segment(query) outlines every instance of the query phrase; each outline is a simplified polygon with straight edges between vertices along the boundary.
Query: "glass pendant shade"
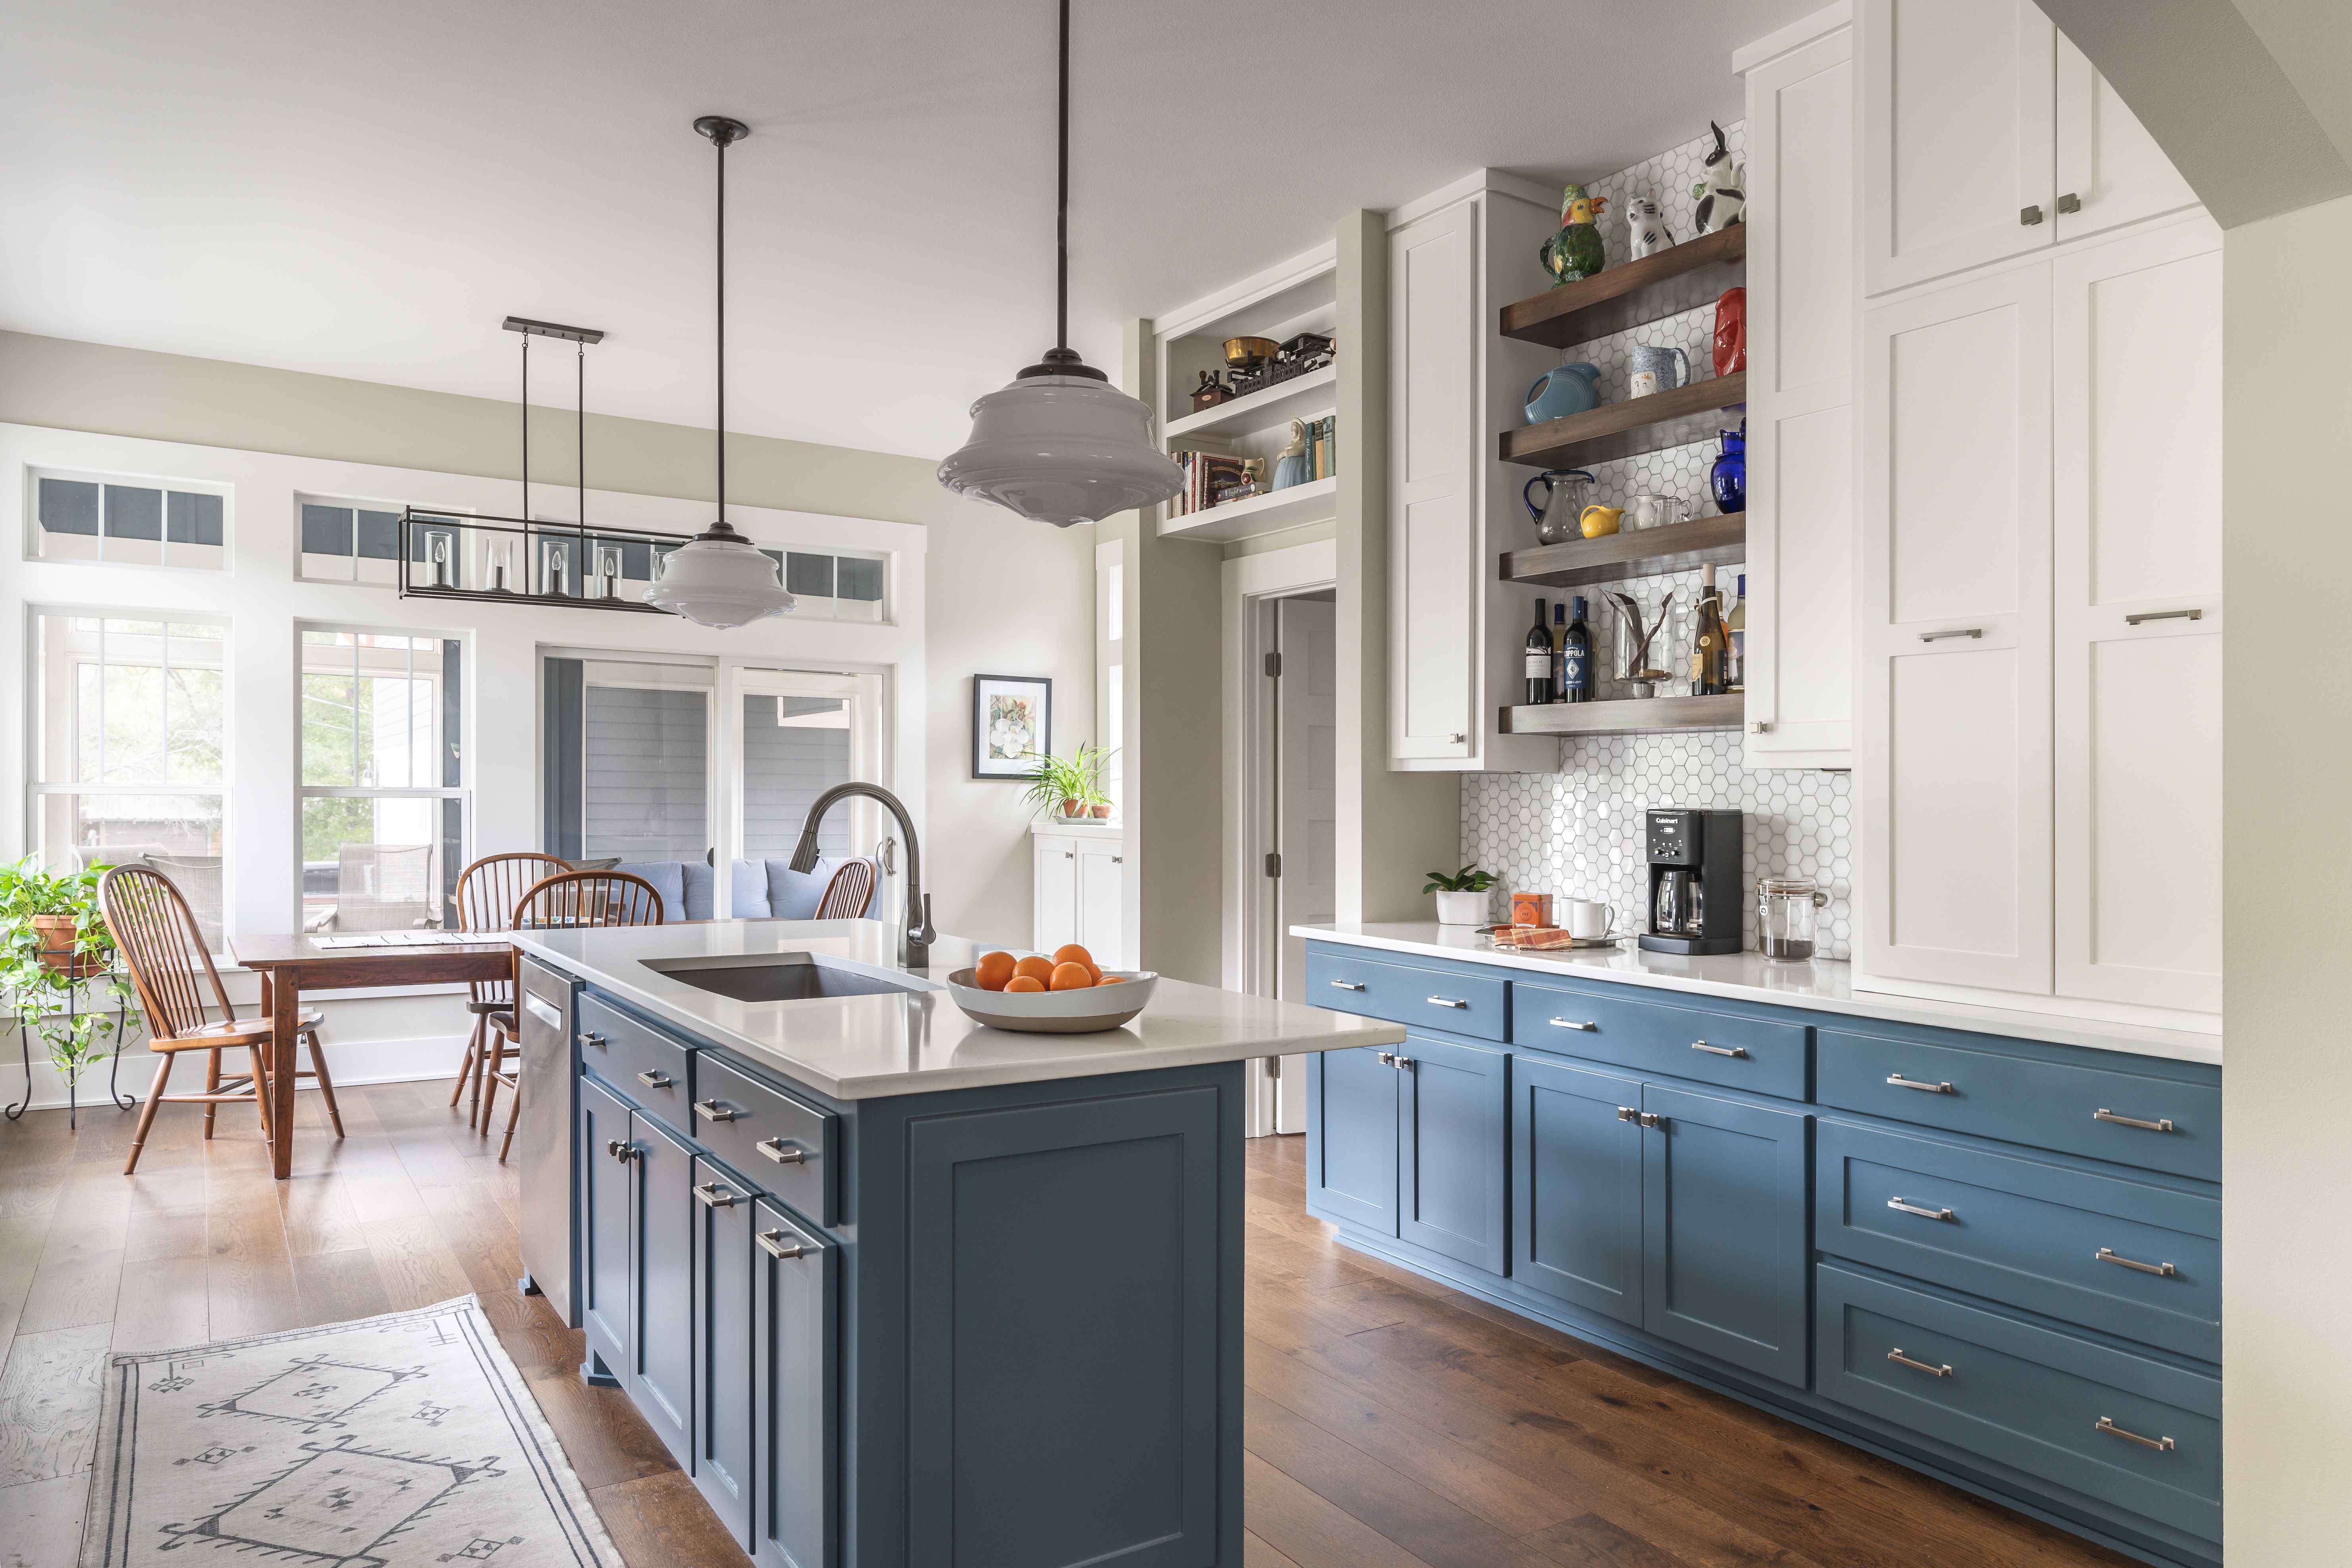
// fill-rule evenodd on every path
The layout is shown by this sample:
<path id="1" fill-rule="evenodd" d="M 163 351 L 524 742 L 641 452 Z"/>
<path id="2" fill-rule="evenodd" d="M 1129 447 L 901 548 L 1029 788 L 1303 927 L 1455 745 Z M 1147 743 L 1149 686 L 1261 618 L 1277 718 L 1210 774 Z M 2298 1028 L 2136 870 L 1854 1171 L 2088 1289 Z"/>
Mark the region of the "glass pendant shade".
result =
<path id="1" fill-rule="evenodd" d="M 1069 374 L 1040 367 L 974 402 L 971 439 L 941 463 L 937 474 L 943 486 L 954 492 L 1000 505 L 1025 518 L 1066 527 L 1167 500 L 1182 489 L 1181 471 L 1153 442 L 1153 417 L 1147 405 L 1111 387 L 1095 371 Z"/>
<path id="2" fill-rule="evenodd" d="M 768 616 L 793 611 L 796 598 L 783 588 L 776 563 L 723 521 L 667 554 L 645 598 L 646 603 L 707 627 L 729 630 Z"/>

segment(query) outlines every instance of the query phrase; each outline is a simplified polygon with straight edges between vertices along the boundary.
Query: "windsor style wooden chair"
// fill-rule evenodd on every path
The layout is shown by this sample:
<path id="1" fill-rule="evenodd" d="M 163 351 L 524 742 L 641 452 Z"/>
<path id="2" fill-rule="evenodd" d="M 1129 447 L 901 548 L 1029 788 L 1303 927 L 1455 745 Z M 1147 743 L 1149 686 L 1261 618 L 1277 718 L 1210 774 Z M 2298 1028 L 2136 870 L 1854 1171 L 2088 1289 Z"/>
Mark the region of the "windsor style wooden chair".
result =
<path id="1" fill-rule="evenodd" d="M 131 973 L 146 1024 L 150 1050 L 161 1055 L 123 1170 L 134 1173 L 159 1105 L 167 1101 L 205 1103 L 205 1139 L 213 1139 L 218 1106 L 249 1100 L 257 1106 L 265 1142 L 272 1133 L 266 1054 L 274 1038 L 270 1019 L 237 1020 L 190 907 L 168 878 L 144 866 L 121 866 L 106 872 L 100 884 L 100 907 L 109 930 Z M 308 1048 L 312 1068 L 295 1076 L 315 1078 L 338 1139 L 343 1136 L 343 1126 L 317 1033 L 321 1015 L 306 1009 L 296 1017 L 296 1030 Z M 202 1093 L 167 1094 L 166 1087 L 179 1053 L 199 1050 L 207 1053 L 205 1087 Z M 225 1074 L 220 1053 L 241 1047 L 247 1052 L 251 1069 L 241 1075 Z"/>
<path id="2" fill-rule="evenodd" d="M 507 930 L 516 907 L 526 892 L 541 880 L 570 872 L 572 867 L 558 857 L 534 852 L 494 854 L 476 859 L 461 872 L 455 896 L 460 930 L 491 931 Z M 469 1126 L 480 1126 L 484 1083 L 491 1068 L 504 1064 L 487 1056 L 491 1036 L 489 1021 L 494 1016 L 503 1020 L 501 1040 L 515 1038 L 513 986 L 510 978 L 470 983 L 467 1007 L 475 1021 L 448 1103 L 453 1109 L 470 1086 Z"/>
<path id="3" fill-rule="evenodd" d="M 857 857 L 844 862 L 829 880 L 814 917 L 823 920 L 860 918 L 866 914 L 871 903 L 876 885 L 875 867 L 871 860 Z"/>

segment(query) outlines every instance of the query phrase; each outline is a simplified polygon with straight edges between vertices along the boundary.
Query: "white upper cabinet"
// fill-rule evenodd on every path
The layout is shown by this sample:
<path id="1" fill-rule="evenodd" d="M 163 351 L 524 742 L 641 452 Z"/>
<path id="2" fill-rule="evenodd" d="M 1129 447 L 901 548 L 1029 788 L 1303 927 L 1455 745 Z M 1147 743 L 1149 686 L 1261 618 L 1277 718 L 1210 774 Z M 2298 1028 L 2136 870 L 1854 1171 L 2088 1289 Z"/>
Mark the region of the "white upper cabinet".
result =
<path id="1" fill-rule="evenodd" d="M 1852 387 L 1856 321 L 1853 149 L 1854 73 L 1852 28 L 1841 20 L 1748 68 L 1748 492 L 1747 515 L 1746 761 L 1748 767 L 1838 768 L 1851 765 L 1853 646 L 1853 481 Z"/>
<path id="2" fill-rule="evenodd" d="M 2061 242 L 2084 237 L 2137 221 L 2196 205 L 2196 195 L 2113 88 L 2078 48 L 2062 36 L 2057 39 L 2055 239 Z"/>
<path id="3" fill-rule="evenodd" d="M 1872 976 L 2046 994 L 2052 987 L 2050 270 L 2038 265 L 1929 292 L 1864 312 L 1861 407 L 1864 412 L 1856 770 L 1863 818 L 1860 969 Z"/>
<path id="4" fill-rule="evenodd" d="M 2030 0 L 1860 0 L 1856 16 L 1862 54 L 1864 136 L 1862 142 L 1865 292 L 1874 295 L 2048 246 L 2053 237 L 2055 30 Z"/>
<path id="5" fill-rule="evenodd" d="M 2201 217 L 2063 257 L 2053 264 L 2057 991 L 2096 1000 L 2217 1012 L 2221 1009 L 2221 252 L 2219 232 Z"/>

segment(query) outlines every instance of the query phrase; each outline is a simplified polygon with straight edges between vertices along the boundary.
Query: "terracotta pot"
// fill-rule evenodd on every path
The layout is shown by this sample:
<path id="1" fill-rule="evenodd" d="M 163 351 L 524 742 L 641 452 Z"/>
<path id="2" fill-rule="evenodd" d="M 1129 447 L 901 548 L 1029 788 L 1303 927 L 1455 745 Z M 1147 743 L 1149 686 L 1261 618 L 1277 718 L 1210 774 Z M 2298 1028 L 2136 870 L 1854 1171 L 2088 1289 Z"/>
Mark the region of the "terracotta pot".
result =
<path id="1" fill-rule="evenodd" d="M 1087 808 L 1083 803 L 1074 800 L 1066 799 L 1061 805 L 1060 813 L 1065 821 L 1084 819 L 1088 814 Z"/>
<path id="2" fill-rule="evenodd" d="M 1091 816 L 1097 819 L 1108 819 L 1111 815 L 1111 806 L 1108 804 L 1095 805 L 1091 809 Z"/>
<path id="3" fill-rule="evenodd" d="M 103 972 L 106 966 L 102 960 L 86 958 L 77 961 L 75 954 L 78 921 L 75 916 L 51 914 L 31 916 L 30 922 L 39 941 L 39 959 L 42 966 L 55 973 L 77 979 Z"/>

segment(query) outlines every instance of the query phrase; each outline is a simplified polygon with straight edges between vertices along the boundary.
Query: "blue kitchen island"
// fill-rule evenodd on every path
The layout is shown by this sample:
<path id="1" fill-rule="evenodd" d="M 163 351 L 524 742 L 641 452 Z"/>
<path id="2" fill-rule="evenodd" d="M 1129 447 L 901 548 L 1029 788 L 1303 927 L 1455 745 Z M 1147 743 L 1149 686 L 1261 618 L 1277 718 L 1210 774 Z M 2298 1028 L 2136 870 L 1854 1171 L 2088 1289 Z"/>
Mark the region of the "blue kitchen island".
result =
<path id="1" fill-rule="evenodd" d="M 587 1337 L 586 1377 L 623 1388 L 755 1562 L 800 1568 L 1115 1562 L 1171 1568 L 1240 1563 L 1244 1061 L 1255 1057 L 1399 1044 L 1400 1026 L 1162 980 L 1146 1011 L 1123 1029 L 1090 1035 L 1014 1035 L 973 1025 L 933 979 L 971 963 L 975 944 L 940 938 L 928 973 L 900 967 L 886 926 L 848 921 L 734 921 L 522 934 L 524 1246 L 530 1278 Z"/>

